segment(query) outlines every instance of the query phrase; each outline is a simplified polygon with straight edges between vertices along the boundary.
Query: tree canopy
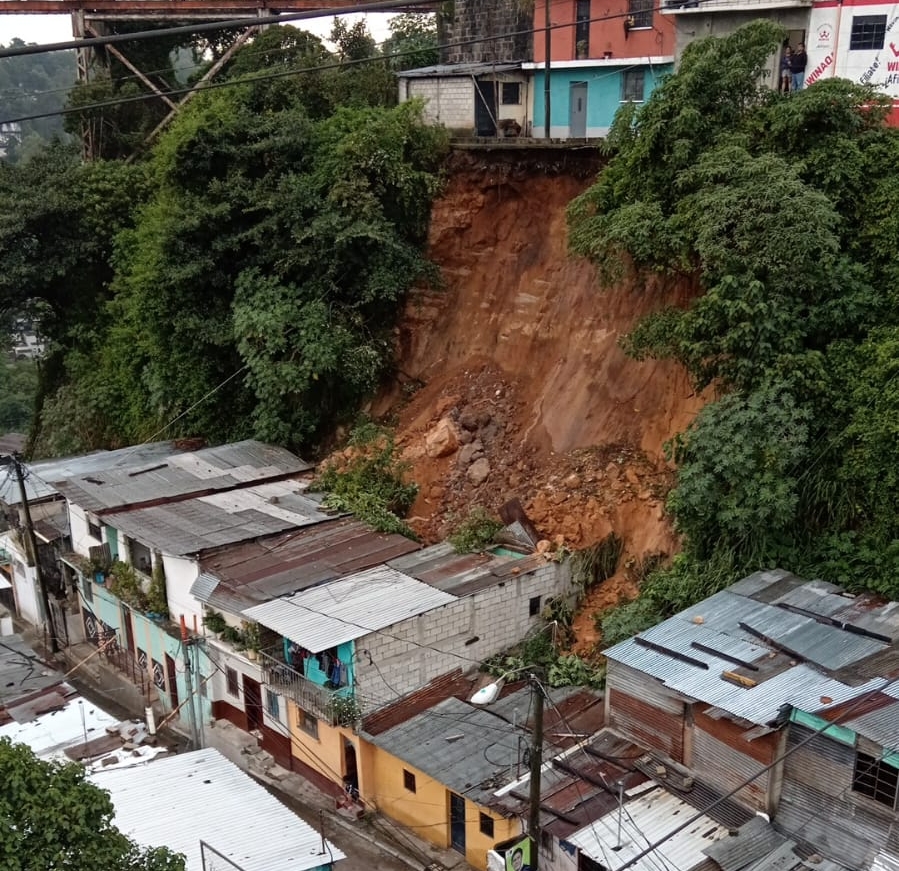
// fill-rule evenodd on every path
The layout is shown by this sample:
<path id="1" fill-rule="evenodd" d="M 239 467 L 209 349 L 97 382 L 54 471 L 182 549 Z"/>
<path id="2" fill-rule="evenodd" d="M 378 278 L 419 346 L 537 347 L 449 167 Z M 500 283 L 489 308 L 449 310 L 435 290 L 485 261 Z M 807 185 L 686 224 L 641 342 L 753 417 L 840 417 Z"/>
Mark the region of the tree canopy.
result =
<path id="1" fill-rule="evenodd" d="M 350 419 L 387 371 L 391 358 L 391 331 L 406 292 L 413 282 L 430 280 L 435 272 L 422 254 L 445 146 L 444 133 L 423 123 L 418 102 L 388 108 L 379 71 L 362 90 L 342 76 L 366 76 L 364 65 L 303 73 L 331 57 L 318 38 L 292 28 L 274 26 L 236 54 L 226 73 L 234 80 L 230 87 L 200 93 L 164 132 L 146 160 L 81 163 L 74 152 L 57 146 L 20 166 L 0 168 L 0 251 L 6 267 L 0 281 L 0 303 L 7 312 L 42 305 L 41 325 L 52 349 L 42 366 L 38 452 L 56 454 L 142 441 L 176 418 L 166 435 L 201 433 L 212 441 L 256 436 L 297 447 L 321 437 L 338 419 Z M 346 57 L 369 50 L 362 29 L 342 34 Z M 279 63 L 298 76 L 262 77 Z"/>
<path id="2" fill-rule="evenodd" d="M 714 398 L 668 448 L 679 474 L 668 504 L 685 544 L 685 557 L 650 584 L 658 607 L 632 606 L 629 614 L 647 622 L 666 615 L 666 594 L 690 576 L 716 576 L 719 586 L 745 572 L 774 565 L 899 597 L 899 523 L 885 485 L 896 477 L 899 436 L 897 313 L 894 297 L 899 228 L 892 207 L 899 133 L 883 124 L 889 101 L 873 89 L 840 79 L 825 79 L 802 91 L 782 96 L 771 89 L 763 74 L 786 34 L 775 24 L 758 20 L 725 37 L 696 40 L 685 52 L 680 66 L 640 108 L 626 107 L 617 116 L 608 140 L 609 162 L 593 186 L 570 205 L 572 250 L 594 260 L 604 281 L 659 273 L 698 289 L 688 306 L 655 311 L 636 326 L 623 345 L 635 357 L 676 358 Z M 621 630 L 620 617 L 614 614 L 609 629 Z"/>
<path id="3" fill-rule="evenodd" d="M 4 783 L 0 795 L 0 863 L 6 871 L 127 871 L 185 871 L 185 858 L 165 848 L 141 848 L 113 826 L 114 809 L 108 794 L 87 779 L 84 767 L 77 763 L 40 760 L 26 745 L 14 744 L 4 737 L 0 742 L 0 779 Z"/>

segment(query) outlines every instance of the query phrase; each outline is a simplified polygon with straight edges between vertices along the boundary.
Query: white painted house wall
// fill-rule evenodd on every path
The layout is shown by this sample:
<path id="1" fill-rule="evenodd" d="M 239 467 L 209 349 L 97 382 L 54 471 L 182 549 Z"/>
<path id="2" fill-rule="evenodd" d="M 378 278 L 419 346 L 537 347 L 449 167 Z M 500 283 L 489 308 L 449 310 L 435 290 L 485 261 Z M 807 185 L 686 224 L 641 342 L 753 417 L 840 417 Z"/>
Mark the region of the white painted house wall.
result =
<path id="1" fill-rule="evenodd" d="M 27 555 L 19 542 L 18 535 L 9 530 L 0 534 L 0 547 L 9 552 L 12 557 L 12 582 L 15 601 L 19 615 L 33 625 L 40 626 L 43 621 L 36 574 L 35 569 L 27 565 Z"/>

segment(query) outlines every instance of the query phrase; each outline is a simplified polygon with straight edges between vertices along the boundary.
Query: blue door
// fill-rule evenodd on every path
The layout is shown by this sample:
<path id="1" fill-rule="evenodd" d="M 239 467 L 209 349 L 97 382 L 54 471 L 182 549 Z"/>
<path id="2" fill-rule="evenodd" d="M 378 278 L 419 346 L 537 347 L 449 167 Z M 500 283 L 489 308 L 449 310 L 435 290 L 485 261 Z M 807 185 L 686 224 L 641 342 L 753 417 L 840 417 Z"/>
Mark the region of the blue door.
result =
<path id="1" fill-rule="evenodd" d="M 466 850 L 465 819 L 465 799 L 453 793 L 449 793 L 450 805 L 450 823 L 451 845 L 453 849 L 465 855 Z"/>

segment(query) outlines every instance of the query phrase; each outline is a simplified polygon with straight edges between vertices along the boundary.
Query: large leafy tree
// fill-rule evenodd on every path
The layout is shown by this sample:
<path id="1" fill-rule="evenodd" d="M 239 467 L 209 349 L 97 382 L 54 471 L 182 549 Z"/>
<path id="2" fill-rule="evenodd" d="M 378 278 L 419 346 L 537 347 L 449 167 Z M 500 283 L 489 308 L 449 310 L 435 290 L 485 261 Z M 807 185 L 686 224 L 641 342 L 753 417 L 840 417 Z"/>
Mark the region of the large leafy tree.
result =
<path id="1" fill-rule="evenodd" d="M 424 124 L 417 103 L 391 109 L 368 106 L 333 108 L 340 89 L 307 68 L 323 56 L 318 39 L 289 28 L 272 28 L 237 55 L 229 73 L 239 80 L 230 87 L 203 93 L 180 115 L 160 139 L 145 170 L 153 191 L 145 202 L 139 200 L 115 237 L 114 251 L 103 260 L 110 294 L 90 329 L 93 344 L 73 346 L 66 355 L 62 386 L 45 402 L 41 416 L 43 451 L 53 453 L 142 440 L 175 419 L 167 434 L 196 433 L 223 440 L 255 435 L 293 445 L 306 445 L 341 417 L 353 416 L 361 399 L 377 385 L 390 360 L 390 333 L 405 292 L 413 282 L 431 273 L 422 251 L 445 143 L 441 132 Z M 280 58 L 288 75 L 264 79 L 258 70 Z M 352 37 L 349 48 L 365 42 Z M 330 74 L 343 75 L 338 63 Z"/>
<path id="2" fill-rule="evenodd" d="M 113 826 L 114 809 L 108 794 L 87 780 L 84 767 L 74 762 L 57 762 L 38 759 L 26 745 L 13 744 L 6 738 L 0 740 L 0 778 L 4 784 L 0 796 L 0 864 L 7 871 L 157 871 L 185 871 L 185 858 L 164 848 L 142 849 Z"/>
<path id="3" fill-rule="evenodd" d="M 672 276 L 698 289 L 691 304 L 650 314 L 625 340 L 626 349 L 638 357 L 674 357 L 686 366 L 699 388 L 709 388 L 716 397 L 671 447 L 679 478 L 668 505 L 685 540 L 685 560 L 651 586 L 655 610 L 637 609 L 645 619 L 657 619 L 673 583 L 696 574 L 689 564 L 723 566 L 717 577 L 721 584 L 750 569 L 776 564 L 899 596 L 899 529 L 883 485 L 896 477 L 899 422 L 895 374 L 897 366 L 895 283 L 899 228 L 891 205 L 897 193 L 894 171 L 899 135 L 883 125 L 887 101 L 872 89 L 841 80 L 825 80 L 797 94 L 778 95 L 765 83 L 764 72 L 785 35 L 777 25 L 759 20 L 726 37 L 696 40 L 684 54 L 680 70 L 661 85 L 643 107 L 621 110 L 608 140 L 610 162 L 593 186 L 573 203 L 569 212 L 573 250 L 594 260 L 604 280 L 630 275 L 636 283 L 652 271 Z"/>

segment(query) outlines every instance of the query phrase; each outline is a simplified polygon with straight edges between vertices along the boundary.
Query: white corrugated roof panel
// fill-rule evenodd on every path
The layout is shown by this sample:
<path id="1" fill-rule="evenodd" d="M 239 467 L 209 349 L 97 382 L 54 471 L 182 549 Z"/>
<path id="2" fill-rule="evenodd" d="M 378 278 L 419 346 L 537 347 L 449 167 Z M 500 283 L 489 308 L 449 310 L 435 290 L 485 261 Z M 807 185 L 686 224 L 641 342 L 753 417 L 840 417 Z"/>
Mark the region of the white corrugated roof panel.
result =
<path id="1" fill-rule="evenodd" d="M 314 653 L 320 652 L 455 601 L 456 597 L 415 579 L 387 566 L 380 566 L 245 610 L 242 615 L 292 640 Z"/>
<path id="2" fill-rule="evenodd" d="M 615 871 L 644 851 L 648 845 L 666 836 L 685 821 L 695 815 L 694 809 L 682 799 L 658 787 L 626 803 L 620 816 L 620 843 L 618 838 L 619 824 L 619 810 L 615 810 L 577 831 L 566 840 L 578 847 L 581 852 L 611 871 Z M 706 816 L 700 816 L 697 820 L 667 840 L 658 848 L 631 866 L 636 871 L 659 871 L 670 868 L 687 871 L 707 860 L 704 851 L 717 840 L 728 835 L 728 829 Z"/>
<path id="3" fill-rule="evenodd" d="M 186 871 L 203 871 L 200 840 L 244 871 L 306 871 L 346 857 L 334 844 L 324 845 L 318 832 L 297 816 L 216 750 L 206 749 L 178 755 L 129 769 L 97 771 L 89 776 L 92 781 L 110 793 L 115 809 L 114 825 L 143 846 L 165 846 L 187 856 Z M 209 853 L 206 860 L 213 861 L 214 855 Z"/>

